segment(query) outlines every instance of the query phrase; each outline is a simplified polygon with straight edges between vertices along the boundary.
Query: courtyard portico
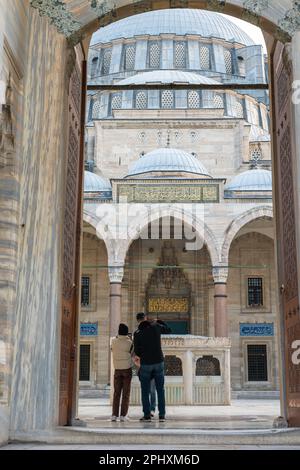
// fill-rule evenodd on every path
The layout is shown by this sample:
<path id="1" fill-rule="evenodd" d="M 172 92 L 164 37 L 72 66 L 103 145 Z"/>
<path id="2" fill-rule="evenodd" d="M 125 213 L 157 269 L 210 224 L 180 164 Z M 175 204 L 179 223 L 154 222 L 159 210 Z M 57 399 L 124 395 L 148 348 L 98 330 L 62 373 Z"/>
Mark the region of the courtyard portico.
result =
<path id="1" fill-rule="evenodd" d="M 292 83 L 300 77 L 299 57 L 300 39 L 297 2 L 286 0 L 267 2 L 231 2 L 151 0 L 141 2 L 122 0 L 114 7 L 115 2 L 70 1 L 66 2 L 0 0 L 0 78 L 1 82 L 0 139 L 0 183 L 1 221 L 0 364 L 1 370 L 0 443 L 19 438 L 30 440 L 38 438 L 54 442 L 60 439 L 107 442 L 111 435 L 107 431 L 97 435 L 57 428 L 58 423 L 71 425 L 76 414 L 77 378 L 76 358 L 79 354 L 79 324 L 85 308 L 80 309 L 81 177 L 84 161 L 84 62 L 87 58 L 91 35 L 101 26 L 145 11 L 184 7 L 217 10 L 258 23 L 265 31 L 270 64 L 273 150 L 272 154 L 273 192 L 276 236 L 269 236 L 271 211 L 270 202 L 247 200 L 244 223 L 240 203 L 230 212 L 231 201 L 223 201 L 225 220 L 214 227 L 208 216 L 204 222 L 214 236 L 203 238 L 210 274 L 207 276 L 206 305 L 192 323 L 193 328 L 207 328 L 202 318 L 209 317 L 208 328 L 214 336 L 214 317 L 219 318 L 227 296 L 228 325 L 233 333 L 232 381 L 236 391 L 253 387 L 247 376 L 248 362 L 260 356 L 269 376 L 263 382 L 268 392 L 278 388 L 278 374 L 281 375 L 281 413 L 290 426 L 299 426 L 299 367 L 291 361 L 292 344 L 299 337 L 299 223 L 300 113 L 298 105 L 292 100 L 293 92 Z M 142 121 L 131 125 L 135 141 L 122 155 L 114 150 L 106 163 L 109 179 L 124 179 L 129 164 L 140 155 L 165 146 L 168 127 L 167 118 L 172 120 L 171 146 L 181 136 L 181 151 L 194 152 L 213 177 L 226 179 L 250 167 L 238 160 L 243 167 L 225 168 L 218 159 L 209 166 L 203 155 L 212 153 L 211 148 L 195 149 L 195 140 L 213 136 L 213 126 L 226 118 L 222 128 L 227 142 L 236 149 L 235 157 L 247 154 L 249 148 L 264 155 L 265 142 L 261 142 L 259 133 L 249 131 L 257 117 L 262 123 L 266 104 L 258 105 L 237 93 L 233 97 L 228 92 L 227 101 L 235 111 L 226 116 L 217 106 L 223 99 L 216 99 L 211 112 L 203 104 L 212 102 L 213 96 L 193 96 L 189 103 L 200 103 L 198 109 L 166 108 L 164 118 L 159 107 L 148 113 L 155 133 L 143 136 Z M 101 335 L 85 342 L 96 348 L 93 387 L 107 382 L 108 342 L 110 336 L 109 309 L 119 312 L 128 319 L 128 262 L 129 245 L 115 244 L 96 233 L 97 215 L 88 208 L 88 227 L 85 223 L 82 244 L 89 238 L 89 248 L 82 254 L 83 266 L 87 266 L 94 285 L 104 288 L 90 293 L 97 299 L 97 308 L 86 315 L 90 324 L 102 320 Z M 116 98 L 115 121 L 102 127 L 102 136 L 114 135 L 116 127 L 130 128 L 128 114 L 138 121 L 136 108 L 126 110 L 126 103 L 136 104 L 136 97 L 131 101 L 129 88 L 127 98 Z M 265 333 L 264 340 L 258 342 L 245 292 L 249 292 L 254 306 L 261 297 L 261 282 L 258 278 L 263 280 L 267 303 L 255 314 L 260 334 Z M 226 37 L 219 48 L 211 40 L 212 58 L 219 57 L 217 74 L 206 74 L 212 81 L 226 74 L 224 49 L 229 47 Z M 279 442 L 279 434 L 271 432 L 256 435 L 260 442 Z M 182 115 L 187 116 L 194 129 L 178 134 Z M 164 102 L 186 103 L 184 94 L 179 97 L 166 92 Z M 101 133 L 99 120 L 91 134 L 88 150 L 93 153 L 92 139 Z M 268 255 L 275 245 L 277 254 L 278 281 L 275 276 L 275 260 Z M 257 270 L 244 277 L 242 260 Z M 284 439 L 295 443 L 296 432 L 287 430 Z M 152 261 L 152 270 L 157 268 L 161 245 Z M 247 289 L 237 292 L 236 283 L 246 281 Z M 227 149 L 218 147 L 217 157 L 227 157 Z M 282 356 L 278 362 L 276 334 L 279 338 Z M 142 305 L 145 295 L 143 281 L 138 302 Z M 230 45 L 230 49 L 252 46 L 240 43 Z M 117 297 L 110 307 L 109 289 Z M 116 66 L 117 52 L 116 48 L 110 65 Z M 208 120 L 206 127 L 200 130 L 200 119 Z M 241 60 L 239 72 L 246 73 L 247 69 Z M 229 271 L 231 260 L 240 270 Z M 233 438 L 216 436 L 216 443 Z M 114 437 L 121 442 L 127 430 Z M 158 104 L 163 97 L 157 93 L 153 100 Z M 240 106 L 235 106 L 238 101 L 245 108 L 242 118 Z M 207 442 L 207 432 L 201 435 L 202 442 Z M 218 219 L 218 209 L 215 204 L 212 209 Z M 246 254 L 249 241 L 252 245 L 251 253 Z M 184 49 L 180 43 L 177 48 L 179 55 Z M 207 61 L 207 52 L 203 51 L 202 60 Z M 131 51 L 127 51 L 127 58 L 130 64 Z M 266 377 L 264 367 L 259 377 Z M 127 79 L 128 72 L 118 79 Z M 134 429 L 130 436 L 138 436 Z M 250 217 L 257 210 L 257 217 Z"/>

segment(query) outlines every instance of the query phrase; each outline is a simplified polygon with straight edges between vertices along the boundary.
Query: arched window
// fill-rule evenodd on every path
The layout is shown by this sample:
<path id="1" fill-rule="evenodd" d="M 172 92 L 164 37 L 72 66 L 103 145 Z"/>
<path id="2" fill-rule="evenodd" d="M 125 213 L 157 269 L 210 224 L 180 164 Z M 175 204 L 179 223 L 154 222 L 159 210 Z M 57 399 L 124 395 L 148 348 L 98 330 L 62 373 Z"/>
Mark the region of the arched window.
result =
<path id="1" fill-rule="evenodd" d="M 254 162 L 257 162 L 261 160 L 262 158 L 262 153 L 261 148 L 257 147 L 253 149 L 251 149 L 250 154 L 250 160 Z"/>
<path id="2" fill-rule="evenodd" d="M 206 355 L 208 356 L 202 356 L 204 357 L 198 359 L 196 365 L 196 376 L 219 376 L 221 375 L 220 368 L 220 363 L 218 359 L 212 356 Z"/>
<path id="3" fill-rule="evenodd" d="M 122 105 L 122 97 L 121 93 L 116 94 L 112 95 L 111 102 L 111 108 L 112 110 L 117 109 L 121 109 Z"/>
<path id="4" fill-rule="evenodd" d="M 226 49 L 224 49 L 224 55 L 225 65 L 226 73 L 231 75 L 232 73 L 232 58 L 231 51 Z"/>
<path id="5" fill-rule="evenodd" d="M 210 52 L 209 47 L 205 46 L 201 46 L 200 49 L 200 64 L 201 70 L 209 70 L 210 68 Z"/>
<path id="6" fill-rule="evenodd" d="M 134 70 L 135 62 L 135 45 L 127 45 L 126 47 L 125 45 L 124 62 L 124 69 L 127 70 Z"/>
<path id="7" fill-rule="evenodd" d="M 183 374 L 182 366 L 182 362 L 180 358 L 179 358 L 174 355 L 166 355 L 164 360 L 165 366 L 165 375 L 168 376 L 182 376 Z"/>
<path id="8" fill-rule="evenodd" d="M 111 61 L 112 51 L 111 49 L 105 49 L 103 53 L 103 59 L 102 70 L 102 74 L 105 75 L 109 74 Z"/>
<path id="9" fill-rule="evenodd" d="M 99 119 L 99 117 L 101 106 L 100 99 L 96 99 L 98 100 L 93 101 L 92 110 L 92 119 Z"/>
<path id="10" fill-rule="evenodd" d="M 146 92 L 142 91 L 138 91 L 136 95 L 136 108 L 139 109 L 146 109 L 147 107 L 147 96 Z"/>
<path id="11" fill-rule="evenodd" d="M 217 108 L 224 108 L 224 99 L 222 95 L 218 94 L 217 93 L 214 97 L 214 107 Z"/>
<path id="12" fill-rule="evenodd" d="M 91 69 L 91 77 L 94 77 L 96 75 L 98 64 L 98 57 L 94 57 L 92 60 Z"/>
<path id="13" fill-rule="evenodd" d="M 175 68 L 184 69 L 186 68 L 186 46 L 185 42 L 175 42 L 175 57 L 174 64 Z"/>
<path id="14" fill-rule="evenodd" d="M 188 107 L 194 109 L 196 109 L 200 107 L 200 97 L 199 92 L 196 91 L 196 90 L 192 90 L 188 92 Z"/>
<path id="15" fill-rule="evenodd" d="M 236 101 L 235 106 L 235 113 L 236 117 L 241 118 L 245 117 L 244 116 L 244 111 L 242 103 L 240 101 Z"/>
<path id="16" fill-rule="evenodd" d="M 163 109 L 170 109 L 174 107 L 174 96 L 173 91 L 169 90 L 165 90 L 162 92 L 161 99 L 161 105 Z"/>
<path id="17" fill-rule="evenodd" d="M 160 68 L 160 56 L 161 52 L 160 45 L 158 42 L 153 42 L 155 43 L 150 43 L 149 50 L 149 67 L 152 68 L 156 69 Z"/>

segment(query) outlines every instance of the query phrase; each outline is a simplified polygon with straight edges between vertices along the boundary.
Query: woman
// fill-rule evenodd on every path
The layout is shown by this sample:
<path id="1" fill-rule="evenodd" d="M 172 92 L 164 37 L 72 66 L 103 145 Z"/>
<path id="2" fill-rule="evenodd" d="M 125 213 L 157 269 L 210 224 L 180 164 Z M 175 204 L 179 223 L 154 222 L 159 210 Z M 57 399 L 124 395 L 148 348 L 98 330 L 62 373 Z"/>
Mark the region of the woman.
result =
<path id="1" fill-rule="evenodd" d="M 114 376 L 114 391 L 112 411 L 112 416 L 111 420 L 115 422 L 120 414 L 120 421 L 125 421 L 128 412 L 130 395 L 130 391 L 132 376 L 132 360 L 131 358 L 132 342 L 128 335 L 128 326 L 121 323 L 118 330 L 118 336 L 112 340 L 111 348 L 112 352 L 114 369 L 115 369 Z M 120 405 L 121 393 L 122 395 L 121 410 L 119 410 Z"/>

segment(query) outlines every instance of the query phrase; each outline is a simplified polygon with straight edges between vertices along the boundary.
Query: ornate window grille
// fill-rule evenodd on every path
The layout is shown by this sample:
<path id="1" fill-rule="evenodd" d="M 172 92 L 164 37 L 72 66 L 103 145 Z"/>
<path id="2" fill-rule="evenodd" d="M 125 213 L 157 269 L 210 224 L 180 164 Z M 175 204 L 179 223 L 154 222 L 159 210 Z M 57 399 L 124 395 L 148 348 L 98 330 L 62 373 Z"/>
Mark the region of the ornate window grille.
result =
<path id="1" fill-rule="evenodd" d="M 81 344 L 80 347 L 79 376 L 79 380 L 82 381 L 89 381 L 90 379 L 90 358 L 91 348 L 90 344 Z"/>
<path id="2" fill-rule="evenodd" d="M 117 93 L 119 94 L 113 94 L 111 100 L 111 108 L 112 110 L 117 109 L 121 109 L 122 105 L 122 97 L 121 93 Z"/>
<path id="3" fill-rule="evenodd" d="M 196 365 L 196 376 L 219 376 L 221 375 L 220 368 L 220 363 L 218 359 L 212 356 L 206 355 L 208 356 L 202 356 L 204 357 L 198 359 Z"/>
<path id="4" fill-rule="evenodd" d="M 255 149 L 251 150 L 250 155 L 250 160 L 254 162 L 258 162 L 258 161 L 262 160 L 262 152 L 260 148 L 256 147 Z"/>
<path id="5" fill-rule="evenodd" d="M 127 45 L 126 47 L 125 45 L 124 64 L 124 69 L 127 70 L 134 70 L 135 62 L 135 46 L 133 45 Z"/>
<path id="6" fill-rule="evenodd" d="M 241 118 L 245 117 L 244 116 L 244 111 L 242 103 L 240 101 L 236 101 L 234 108 L 235 108 L 235 113 L 236 117 Z"/>
<path id="7" fill-rule="evenodd" d="M 188 92 L 188 107 L 194 109 L 196 109 L 200 107 L 200 97 L 199 92 L 196 91 L 196 90 L 192 90 Z"/>
<path id="8" fill-rule="evenodd" d="M 200 49 L 200 65 L 202 70 L 209 70 L 210 68 L 210 52 L 209 47 L 205 46 L 201 46 Z"/>
<path id="9" fill-rule="evenodd" d="M 98 100 L 93 101 L 92 110 L 92 119 L 98 119 L 101 107 L 100 99 L 96 99 Z"/>
<path id="10" fill-rule="evenodd" d="M 225 65 L 226 73 L 231 75 L 232 73 L 232 57 L 231 52 L 232 51 L 224 49 L 224 55 Z"/>
<path id="11" fill-rule="evenodd" d="M 147 96 L 146 92 L 142 91 L 139 91 L 136 95 L 136 108 L 139 109 L 146 109 L 147 107 Z"/>
<path id="12" fill-rule="evenodd" d="M 224 108 L 224 99 L 223 95 L 217 94 L 214 97 L 214 107 L 217 108 Z"/>
<path id="13" fill-rule="evenodd" d="M 181 69 L 185 69 L 186 67 L 186 46 L 185 42 L 175 42 L 175 58 L 174 62 L 175 68 Z"/>
<path id="14" fill-rule="evenodd" d="M 248 382 L 255 382 L 268 381 L 267 353 L 267 344 L 248 344 L 247 347 L 248 371 Z"/>
<path id="15" fill-rule="evenodd" d="M 109 74 L 111 61 L 112 51 L 111 49 L 105 49 L 103 53 L 103 60 L 102 71 L 103 75 L 105 75 Z"/>
<path id="16" fill-rule="evenodd" d="M 90 277 L 88 276 L 82 276 L 81 285 L 81 306 L 86 307 L 88 307 L 90 304 Z"/>
<path id="17" fill-rule="evenodd" d="M 251 307 L 259 307 L 263 306 L 263 279 L 260 277 L 250 277 L 252 278 L 248 278 L 248 306 Z"/>
<path id="18" fill-rule="evenodd" d="M 174 107 L 174 95 L 173 91 L 169 90 L 164 90 L 163 92 L 162 90 L 161 100 L 162 108 L 165 109 L 170 109 Z"/>
<path id="19" fill-rule="evenodd" d="M 158 43 L 151 43 L 149 47 L 149 67 L 152 68 L 156 69 L 160 68 L 160 57 L 161 53 L 160 44 Z"/>
<path id="20" fill-rule="evenodd" d="M 165 375 L 168 376 L 183 376 L 182 362 L 181 359 L 173 355 L 166 355 L 165 358 Z"/>

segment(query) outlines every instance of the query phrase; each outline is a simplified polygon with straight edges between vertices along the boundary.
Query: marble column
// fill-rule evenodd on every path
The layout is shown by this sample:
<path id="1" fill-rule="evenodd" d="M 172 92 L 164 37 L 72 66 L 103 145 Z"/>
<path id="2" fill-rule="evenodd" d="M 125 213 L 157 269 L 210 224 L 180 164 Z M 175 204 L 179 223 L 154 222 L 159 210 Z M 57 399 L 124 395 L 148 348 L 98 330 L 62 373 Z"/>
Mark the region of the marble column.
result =
<path id="1" fill-rule="evenodd" d="M 121 321 L 121 297 L 122 281 L 124 273 L 124 266 L 111 267 L 110 265 L 109 269 L 110 289 L 110 311 L 109 313 L 110 317 L 109 322 L 110 320 L 110 337 L 116 336 L 118 332 L 118 327 Z"/>
<path id="2" fill-rule="evenodd" d="M 192 405 L 193 403 L 193 382 L 194 372 L 193 368 L 194 368 L 193 352 L 189 350 L 184 353 L 183 364 L 183 370 L 184 392 L 184 404 L 187 405 Z"/>
<path id="3" fill-rule="evenodd" d="M 215 337 L 228 337 L 228 323 L 227 300 L 227 288 L 228 268 L 220 267 L 213 268 L 214 286 L 215 291 L 214 294 L 214 311 L 215 333 Z"/>

